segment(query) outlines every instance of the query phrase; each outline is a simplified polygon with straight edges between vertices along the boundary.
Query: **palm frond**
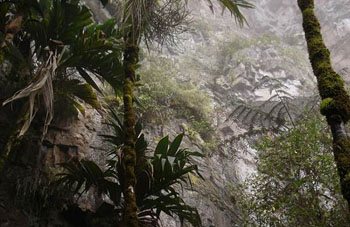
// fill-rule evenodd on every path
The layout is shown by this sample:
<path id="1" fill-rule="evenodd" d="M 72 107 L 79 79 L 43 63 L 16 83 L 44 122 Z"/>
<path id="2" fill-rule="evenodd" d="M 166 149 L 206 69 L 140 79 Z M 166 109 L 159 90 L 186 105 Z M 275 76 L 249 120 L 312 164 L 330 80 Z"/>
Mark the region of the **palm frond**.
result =
<path id="1" fill-rule="evenodd" d="M 254 6 L 253 4 L 245 0 L 218 0 L 222 7 L 222 14 L 226 8 L 228 10 L 234 18 L 237 24 L 239 24 L 242 28 L 246 23 L 248 26 L 248 23 L 246 19 L 242 13 L 240 8 L 252 9 Z M 214 12 L 214 8 L 213 5 L 212 0 L 207 0 L 207 1 L 212 12 Z"/>
<path id="2" fill-rule="evenodd" d="M 133 41 L 133 43 L 139 43 L 141 39 L 142 35 L 142 32 L 149 19 L 149 14 L 153 9 L 156 4 L 156 1 L 148 0 L 128 0 L 123 2 L 123 17 L 122 21 L 124 32 L 124 37 L 128 37 L 131 33 L 131 38 Z"/>
<path id="3" fill-rule="evenodd" d="M 65 96 L 69 96 L 74 99 L 75 98 L 77 98 L 83 101 L 91 106 L 97 110 L 99 110 L 101 107 L 96 94 L 90 85 L 86 83 L 82 83 L 80 80 L 76 79 L 61 79 L 55 82 L 55 88 L 57 92 L 57 93 Z"/>
<path id="4" fill-rule="evenodd" d="M 121 25 L 125 38 L 132 34 L 132 39 L 134 43 L 139 43 L 143 39 L 148 47 L 150 43 L 158 43 L 159 45 L 172 44 L 176 42 L 178 35 L 188 30 L 186 25 L 190 22 L 188 18 L 189 14 L 186 5 L 186 1 L 178 0 L 162 0 L 158 1 L 148 0 L 130 0 L 124 1 L 123 10 L 123 17 Z"/>
<path id="5" fill-rule="evenodd" d="M 171 216 L 175 215 L 179 217 L 181 221 L 186 220 L 190 222 L 194 226 L 201 226 L 201 221 L 197 209 L 187 205 L 176 190 L 177 185 L 182 187 L 182 184 L 186 184 L 190 183 L 188 180 L 188 174 L 191 173 L 201 177 L 199 173 L 197 165 L 192 164 L 191 158 L 196 157 L 202 157 L 203 155 L 197 152 L 192 152 L 186 149 L 179 149 L 183 137 L 183 133 L 176 137 L 171 144 L 167 136 L 160 140 L 155 150 L 151 163 L 153 167 L 153 177 L 152 186 L 140 204 L 139 204 L 142 209 L 151 210 L 155 209 L 158 219 L 160 213 L 163 212 Z"/>
<path id="6" fill-rule="evenodd" d="M 119 204 L 121 196 L 121 188 L 118 182 L 118 176 L 114 169 L 110 168 L 104 171 L 97 165 L 92 161 L 86 160 L 82 160 L 77 162 L 71 162 L 60 164 L 66 171 L 57 175 L 58 179 L 56 182 L 56 184 L 64 186 L 71 189 L 75 194 L 80 193 L 88 192 L 91 187 L 94 186 L 98 189 L 98 195 L 100 196 L 103 194 L 108 195 L 111 200 L 116 204 Z"/>
<path id="7" fill-rule="evenodd" d="M 168 137 L 161 139 L 156 147 L 152 159 L 146 156 L 148 144 L 142 132 L 142 126 L 139 121 L 135 126 L 136 138 L 136 142 L 135 146 L 137 154 L 136 166 L 135 173 L 137 177 L 137 183 L 135 187 L 135 192 L 137 199 L 137 203 L 140 209 L 139 216 L 139 221 L 145 225 L 157 226 L 159 221 L 160 215 L 163 212 L 171 216 L 178 216 L 182 223 L 185 219 L 194 226 L 201 226 L 201 221 L 197 209 L 186 204 L 178 192 L 177 187 L 189 183 L 188 173 L 200 176 L 197 165 L 193 164 L 191 160 L 194 157 L 202 157 L 203 155 L 197 152 L 192 152 L 186 149 L 179 149 L 183 138 L 183 134 L 178 135 L 171 143 Z M 114 130 L 114 135 L 102 135 L 106 140 L 110 142 L 113 146 L 106 164 L 107 170 L 104 171 L 93 162 L 87 160 L 65 163 L 61 165 L 66 171 L 58 175 L 58 184 L 65 185 L 75 193 L 88 191 L 93 184 L 97 188 L 99 193 L 109 196 L 116 196 L 112 200 L 116 206 L 121 206 L 120 199 L 120 190 L 124 175 L 121 166 L 120 150 L 124 140 L 123 139 L 125 133 L 121 121 L 115 111 L 111 109 L 110 113 L 111 117 L 109 124 Z M 111 194 L 113 189 L 116 195 Z"/>

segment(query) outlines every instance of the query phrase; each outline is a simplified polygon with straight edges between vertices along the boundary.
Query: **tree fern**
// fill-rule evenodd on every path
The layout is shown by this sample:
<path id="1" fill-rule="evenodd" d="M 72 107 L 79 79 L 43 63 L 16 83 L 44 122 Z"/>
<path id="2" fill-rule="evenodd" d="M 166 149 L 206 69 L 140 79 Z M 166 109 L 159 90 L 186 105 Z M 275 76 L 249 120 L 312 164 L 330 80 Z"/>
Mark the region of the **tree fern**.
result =
<path id="1" fill-rule="evenodd" d="M 233 110 L 230 114 L 227 120 L 232 120 L 244 126 L 248 126 L 249 130 L 248 135 L 252 132 L 258 133 L 263 131 L 267 131 L 271 130 L 276 132 L 277 131 L 288 129 L 294 127 L 295 123 L 303 118 L 305 111 L 313 109 L 315 105 L 317 105 L 319 99 L 317 95 L 314 95 L 306 97 L 296 97 L 287 92 L 288 87 L 278 80 L 265 75 L 261 81 L 253 90 L 254 91 L 261 88 L 268 88 L 270 92 L 270 97 L 261 103 L 258 102 L 254 105 L 238 100 L 233 103 Z"/>

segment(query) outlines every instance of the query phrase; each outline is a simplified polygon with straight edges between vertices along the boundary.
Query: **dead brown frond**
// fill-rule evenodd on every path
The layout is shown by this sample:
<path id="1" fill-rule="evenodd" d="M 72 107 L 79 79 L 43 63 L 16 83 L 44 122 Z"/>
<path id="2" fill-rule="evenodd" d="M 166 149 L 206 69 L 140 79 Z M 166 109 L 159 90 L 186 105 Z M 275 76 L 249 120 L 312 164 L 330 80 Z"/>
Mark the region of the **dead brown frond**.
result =
<path id="1" fill-rule="evenodd" d="M 58 65 L 60 61 L 65 49 L 63 49 L 59 54 L 56 49 L 55 53 L 51 51 L 50 52 L 46 62 L 41 65 L 38 69 L 33 79 L 28 86 L 17 92 L 10 98 L 3 102 L 3 106 L 18 99 L 28 97 L 29 118 L 25 122 L 22 127 L 17 137 L 19 137 L 25 134 L 28 129 L 38 110 L 39 106 L 36 102 L 42 97 L 44 106 L 46 111 L 46 114 L 43 131 L 42 138 L 44 137 L 47 131 L 48 127 L 51 122 L 53 118 L 53 91 L 52 80 L 54 79 Z"/>

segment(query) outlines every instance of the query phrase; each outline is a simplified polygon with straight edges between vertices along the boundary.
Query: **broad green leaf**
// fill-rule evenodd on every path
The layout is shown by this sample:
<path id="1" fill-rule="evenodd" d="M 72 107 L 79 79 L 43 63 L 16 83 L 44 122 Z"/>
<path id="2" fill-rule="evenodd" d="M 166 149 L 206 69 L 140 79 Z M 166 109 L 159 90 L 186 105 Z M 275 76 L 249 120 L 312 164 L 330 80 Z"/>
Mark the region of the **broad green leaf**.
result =
<path id="1" fill-rule="evenodd" d="M 157 145 L 156 149 L 155 150 L 155 155 L 161 154 L 162 155 L 166 155 L 168 150 L 169 140 L 167 135 L 166 137 L 162 138 Z"/>
<path id="2" fill-rule="evenodd" d="M 184 134 L 182 133 L 183 134 L 179 134 L 174 140 L 171 144 L 168 152 L 169 155 L 175 155 L 182 141 Z"/>
<path id="3" fill-rule="evenodd" d="M 138 154 L 139 152 L 140 151 L 144 151 L 146 150 L 148 145 L 147 142 L 144 137 L 144 134 L 141 134 L 141 135 L 137 140 L 135 144 L 135 148 L 137 152 Z"/>
<path id="4" fill-rule="evenodd" d="M 102 92 L 98 86 L 88 73 L 83 69 L 84 68 L 79 67 L 77 69 L 79 73 L 85 80 L 88 84 L 89 84 L 96 90 L 101 94 L 102 94 Z"/>
<path id="5" fill-rule="evenodd" d="M 103 23 L 97 26 L 97 29 L 101 30 L 102 32 L 103 30 L 104 35 L 108 37 L 111 36 L 115 35 L 113 34 L 115 29 L 116 24 L 116 20 L 112 18 L 113 19 L 109 19 Z M 109 0 L 105 0 L 107 1 Z"/>
<path id="6" fill-rule="evenodd" d="M 139 120 L 136 122 L 135 129 L 135 134 L 136 138 L 139 137 L 140 134 L 142 130 L 142 125 L 141 120 Z"/>
<path id="7" fill-rule="evenodd" d="M 161 161 L 162 171 L 166 170 L 165 169 L 166 159 L 162 158 Z"/>

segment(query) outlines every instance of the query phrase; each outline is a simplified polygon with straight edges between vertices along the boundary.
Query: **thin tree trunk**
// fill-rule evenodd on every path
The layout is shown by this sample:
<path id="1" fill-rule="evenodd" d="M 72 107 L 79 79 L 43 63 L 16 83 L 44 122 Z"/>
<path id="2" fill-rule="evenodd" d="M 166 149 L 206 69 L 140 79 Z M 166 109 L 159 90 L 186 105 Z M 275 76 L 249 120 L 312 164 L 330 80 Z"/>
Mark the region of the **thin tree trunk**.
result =
<path id="1" fill-rule="evenodd" d="M 125 202 L 125 207 L 123 221 L 123 225 L 126 227 L 138 227 L 137 210 L 135 191 L 136 180 L 135 171 L 136 161 L 135 140 L 135 119 L 133 111 L 133 91 L 135 79 L 135 67 L 138 61 L 138 47 L 134 43 L 132 38 L 128 38 L 126 42 L 126 48 L 124 52 L 124 71 L 125 75 L 124 82 L 123 94 L 124 106 L 124 123 L 125 137 L 124 146 L 122 150 L 122 162 L 124 174 L 123 191 Z"/>
<path id="2" fill-rule="evenodd" d="M 4 146 L 2 151 L 0 151 L 0 172 L 1 174 L 7 162 L 9 156 L 14 147 L 18 146 L 20 144 L 22 137 L 19 137 L 21 129 L 29 117 L 29 107 L 28 103 L 23 103 L 25 104 L 22 104 L 21 110 L 17 118 L 14 129 L 12 131 L 5 145 Z"/>
<path id="3" fill-rule="evenodd" d="M 29 118 L 28 106 L 27 104 L 23 104 L 21 111 L 18 118 L 14 129 L 11 133 L 9 138 L 5 146 L 1 152 L 0 150 L 0 173 L 2 172 L 8 159 L 8 157 L 12 148 L 15 143 L 19 143 L 20 139 L 18 137 L 20 131 L 23 126 L 24 122 Z M 21 29 L 23 23 L 24 17 L 24 12 L 17 12 L 13 18 L 6 26 L 5 24 L 4 32 L 5 36 L 3 41 L 0 44 L 0 63 L 1 65 L 4 59 L 4 55 L 3 48 L 6 47 L 8 43 L 12 43 L 14 37 Z"/>
<path id="4" fill-rule="evenodd" d="M 333 152 L 339 175 L 342 193 L 344 197 L 350 205 L 350 140 L 345 131 L 344 126 L 350 119 L 350 99 L 344 87 L 344 83 L 340 75 L 337 74 L 332 67 L 330 57 L 330 53 L 323 41 L 320 24 L 314 12 L 314 0 L 298 0 L 298 4 L 303 16 L 303 26 L 307 43 L 310 61 L 315 75 L 317 79 L 319 92 L 322 99 L 321 107 L 321 113 L 326 116 L 327 120 L 332 132 L 333 140 Z"/>

